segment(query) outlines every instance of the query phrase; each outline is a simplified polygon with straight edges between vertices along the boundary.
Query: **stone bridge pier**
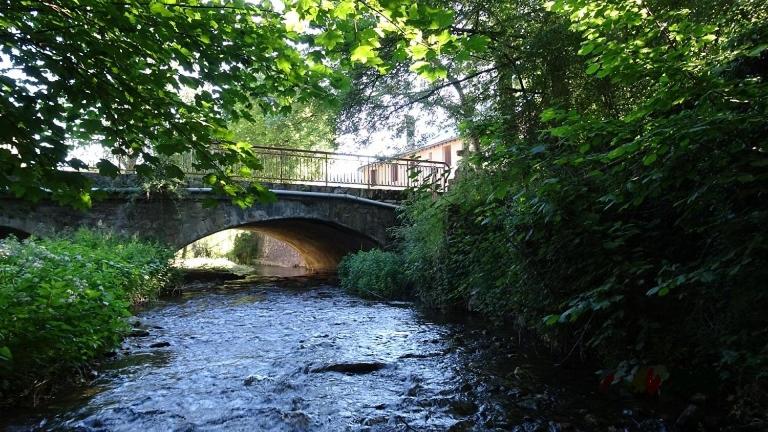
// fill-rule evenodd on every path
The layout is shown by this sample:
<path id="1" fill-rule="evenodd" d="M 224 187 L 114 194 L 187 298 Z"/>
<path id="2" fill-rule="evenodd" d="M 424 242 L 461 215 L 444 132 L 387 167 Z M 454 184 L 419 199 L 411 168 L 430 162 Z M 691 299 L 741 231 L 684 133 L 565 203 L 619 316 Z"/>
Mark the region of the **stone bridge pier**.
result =
<path id="1" fill-rule="evenodd" d="M 87 211 L 80 211 L 49 202 L 32 204 L 11 198 L 0 198 L 0 234 L 29 234 L 41 237 L 80 227 L 101 228 L 122 234 L 160 241 L 179 249 L 199 239 L 223 230 L 234 228 L 255 230 L 284 241 L 299 251 L 309 268 L 316 271 L 334 270 L 344 254 L 386 245 L 389 239 L 388 230 L 396 224 L 396 205 L 360 196 L 372 192 L 340 190 L 316 191 L 277 190 L 278 202 L 258 205 L 243 209 L 233 205 L 228 200 L 218 198 L 218 206 L 208 207 L 203 203 L 212 197 L 211 192 L 190 189 L 182 198 L 148 198 L 137 193 L 113 192 L 107 198 L 97 202 Z"/>

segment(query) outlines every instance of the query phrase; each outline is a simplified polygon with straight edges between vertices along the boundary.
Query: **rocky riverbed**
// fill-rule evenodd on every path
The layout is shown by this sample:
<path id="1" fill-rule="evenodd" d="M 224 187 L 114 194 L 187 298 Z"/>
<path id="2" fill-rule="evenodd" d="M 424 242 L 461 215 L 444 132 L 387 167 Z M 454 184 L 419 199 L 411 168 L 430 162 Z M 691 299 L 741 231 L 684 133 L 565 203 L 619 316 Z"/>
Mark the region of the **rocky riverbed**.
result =
<path id="1" fill-rule="evenodd" d="M 596 380 L 589 371 L 575 371 L 554 367 L 550 361 L 518 346 L 516 335 L 492 331 L 474 324 L 427 315 L 407 303 L 371 302 L 351 297 L 327 281 L 308 278 L 210 282 L 177 298 L 160 301 L 137 314 L 134 331 L 117 353 L 104 364 L 91 385 L 36 411 L 10 413 L 6 430 L 151 431 L 271 430 L 283 431 L 666 431 L 670 420 L 634 399 L 599 393 Z"/>

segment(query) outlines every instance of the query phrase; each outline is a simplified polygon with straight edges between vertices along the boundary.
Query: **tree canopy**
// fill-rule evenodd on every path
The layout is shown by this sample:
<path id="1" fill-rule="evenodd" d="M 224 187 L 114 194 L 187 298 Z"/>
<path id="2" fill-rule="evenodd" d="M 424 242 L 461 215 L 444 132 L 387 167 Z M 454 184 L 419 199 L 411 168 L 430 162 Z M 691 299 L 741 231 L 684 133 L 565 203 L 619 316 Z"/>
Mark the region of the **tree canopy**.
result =
<path id="1" fill-rule="evenodd" d="M 2 88 L 0 130 L 0 186 L 23 198 L 35 200 L 50 192 L 56 199 L 87 207 L 90 200 L 88 181 L 76 171 L 86 168 L 81 161 L 67 157 L 73 139 L 97 140 L 115 155 L 138 159 L 136 171 L 146 178 L 160 171 L 172 177 L 184 177 L 181 168 L 167 165 L 157 171 L 158 157 L 193 152 L 197 170 L 210 173 L 205 180 L 216 190 L 231 196 L 239 205 L 248 205 L 265 192 L 258 184 L 245 185 L 233 181 L 230 166 L 260 167 L 249 143 L 237 142 L 225 127 L 229 123 L 252 119 L 251 110 L 255 103 L 263 112 L 288 111 L 291 104 L 322 95 L 333 95 L 349 81 L 339 67 L 356 63 L 386 71 L 388 67 L 379 54 L 383 38 L 395 39 L 398 55 L 415 60 L 414 69 L 432 78 L 441 76 L 436 54 L 461 49 L 463 40 L 448 31 L 453 15 L 444 10 L 398 0 L 361 2 L 349 0 L 309 0 L 278 2 L 247 2 L 243 0 L 45 0 L 3 0 L 0 4 L 0 39 Z M 102 174 L 115 175 L 118 169 L 106 158 L 97 165 Z M 179 94 L 194 89 L 194 97 L 185 101 Z M 335 49 L 343 43 L 349 50 Z"/>

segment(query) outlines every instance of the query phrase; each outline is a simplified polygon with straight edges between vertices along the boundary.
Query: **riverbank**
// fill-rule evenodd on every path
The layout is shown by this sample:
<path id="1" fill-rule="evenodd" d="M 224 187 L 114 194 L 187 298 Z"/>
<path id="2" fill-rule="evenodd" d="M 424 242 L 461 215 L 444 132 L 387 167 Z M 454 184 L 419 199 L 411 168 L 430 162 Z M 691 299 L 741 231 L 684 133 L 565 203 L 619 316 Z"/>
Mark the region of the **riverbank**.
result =
<path id="1" fill-rule="evenodd" d="M 35 405 L 62 385 L 86 379 L 90 365 L 112 351 L 131 330 L 128 319 L 132 308 L 156 298 L 160 293 L 173 287 L 178 281 L 178 275 L 171 265 L 173 251 L 160 245 L 93 231 L 81 230 L 64 236 L 47 239 L 31 239 L 21 242 L 12 237 L 0 241 L 0 405 L 28 404 Z"/>
<path id="2" fill-rule="evenodd" d="M 482 230 L 463 240 L 476 245 L 484 243 L 484 249 L 466 249 L 461 246 L 455 222 L 451 231 L 444 232 L 445 238 L 431 237 L 443 249 L 427 250 L 430 243 L 405 238 L 399 249 L 387 251 L 372 250 L 345 257 L 339 268 L 340 284 L 349 292 L 366 298 L 381 299 L 406 297 L 429 309 L 447 311 L 462 315 L 474 315 L 484 322 L 490 335 L 513 333 L 517 335 L 519 345 L 546 353 L 559 368 L 580 370 L 585 377 L 593 377 L 588 385 L 608 398 L 620 396 L 641 403 L 652 402 L 667 428 L 678 431 L 764 431 L 768 426 L 768 399 L 764 372 L 755 375 L 752 362 L 760 362 L 761 358 L 732 358 L 730 364 L 704 363 L 707 353 L 723 348 L 718 346 L 696 347 L 697 340 L 685 340 L 683 331 L 670 333 L 650 341 L 643 356 L 629 357 L 636 345 L 645 339 L 639 334 L 625 343 L 611 346 L 609 351 L 589 341 L 597 335 L 641 331 L 635 324 L 640 321 L 680 319 L 692 313 L 678 305 L 660 310 L 635 309 L 626 312 L 624 322 L 605 321 L 596 313 L 589 314 L 586 324 L 568 318 L 568 314 L 547 315 L 547 305 L 558 307 L 557 300 L 567 303 L 568 284 L 559 292 L 545 286 L 537 290 L 528 280 L 523 284 L 514 272 L 516 264 L 503 258 L 503 245 L 489 240 L 499 236 L 492 231 Z M 400 235 L 419 235 L 420 240 L 426 240 L 424 220 L 401 229 Z M 650 354 L 659 349 L 659 344 L 672 354 L 666 362 L 654 361 Z M 674 351 L 668 344 L 679 340 L 678 351 Z M 441 216 L 433 213 L 424 217 L 437 219 Z M 751 349 L 757 352 L 760 347 L 758 342 Z"/>

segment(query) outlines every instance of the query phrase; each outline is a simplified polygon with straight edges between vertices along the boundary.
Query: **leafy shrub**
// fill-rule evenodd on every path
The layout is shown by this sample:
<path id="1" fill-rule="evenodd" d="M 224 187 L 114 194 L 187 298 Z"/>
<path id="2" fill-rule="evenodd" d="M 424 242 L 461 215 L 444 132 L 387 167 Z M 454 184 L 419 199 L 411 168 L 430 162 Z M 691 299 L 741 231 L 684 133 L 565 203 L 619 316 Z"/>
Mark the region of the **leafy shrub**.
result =
<path id="1" fill-rule="evenodd" d="M 369 251 L 363 251 L 348 255 L 343 258 L 338 267 L 338 272 L 342 287 L 349 292 L 368 298 L 383 299 L 402 299 L 409 295 L 402 270 L 402 260 L 396 253 L 374 249 Z"/>
<path id="2" fill-rule="evenodd" d="M 664 17 L 695 43 L 675 45 L 634 27 L 646 23 L 638 20 L 620 38 L 611 32 L 619 26 L 603 19 L 599 7 L 607 2 L 573 0 L 552 4 L 578 4 L 575 10 L 593 12 L 601 17 L 574 24 L 575 31 L 599 35 L 584 41 L 582 48 L 592 59 L 587 73 L 611 74 L 612 84 L 632 94 L 621 111 L 589 112 L 548 108 L 539 117 L 547 129 L 533 138 L 504 133 L 508 118 L 489 119 L 480 132 L 480 152 L 474 155 L 445 196 L 418 195 L 404 208 L 404 225 L 398 232 L 405 271 L 422 301 L 436 305 L 462 305 L 492 317 L 515 318 L 570 352 L 590 352 L 605 364 L 604 384 L 625 382 L 639 391 L 656 392 L 668 377 L 669 383 L 723 395 L 740 388 L 766 400 L 768 383 L 768 291 L 764 290 L 768 279 L 768 200 L 767 94 L 768 47 L 762 42 L 768 32 L 765 19 L 736 25 L 723 20 L 721 37 L 711 34 L 712 25 L 687 21 L 687 14 L 667 10 Z M 638 48 L 655 53 L 653 62 L 635 61 Z M 635 2 L 615 2 L 631 10 L 644 7 Z M 642 80 L 648 81 L 645 93 L 633 86 Z"/>
<path id="3" fill-rule="evenodd" d="M 237 234 L 234 239 L 232 249 L 228 254 L 230 259 L 237 264 L 246 265 L 250 265 L 257 259 L 261 257 L 263 242 L 261 235 L 255 232 L 243 232 Z"/>
<path id="4" fill-rule="evenodd" d="M 155 244 L 84 230 L 69 235 L 50 239 L 31 239 L 20 242 L 13 238 L 0 241 L 0 401 L 21 392 L 55 374 L 75 368 L 114 348 L 128 329 L 126 317 L 130 316 L 130 306 L 150 299 L 174 282 L 175 272 L 170 266 L 173 251 Z"/>

